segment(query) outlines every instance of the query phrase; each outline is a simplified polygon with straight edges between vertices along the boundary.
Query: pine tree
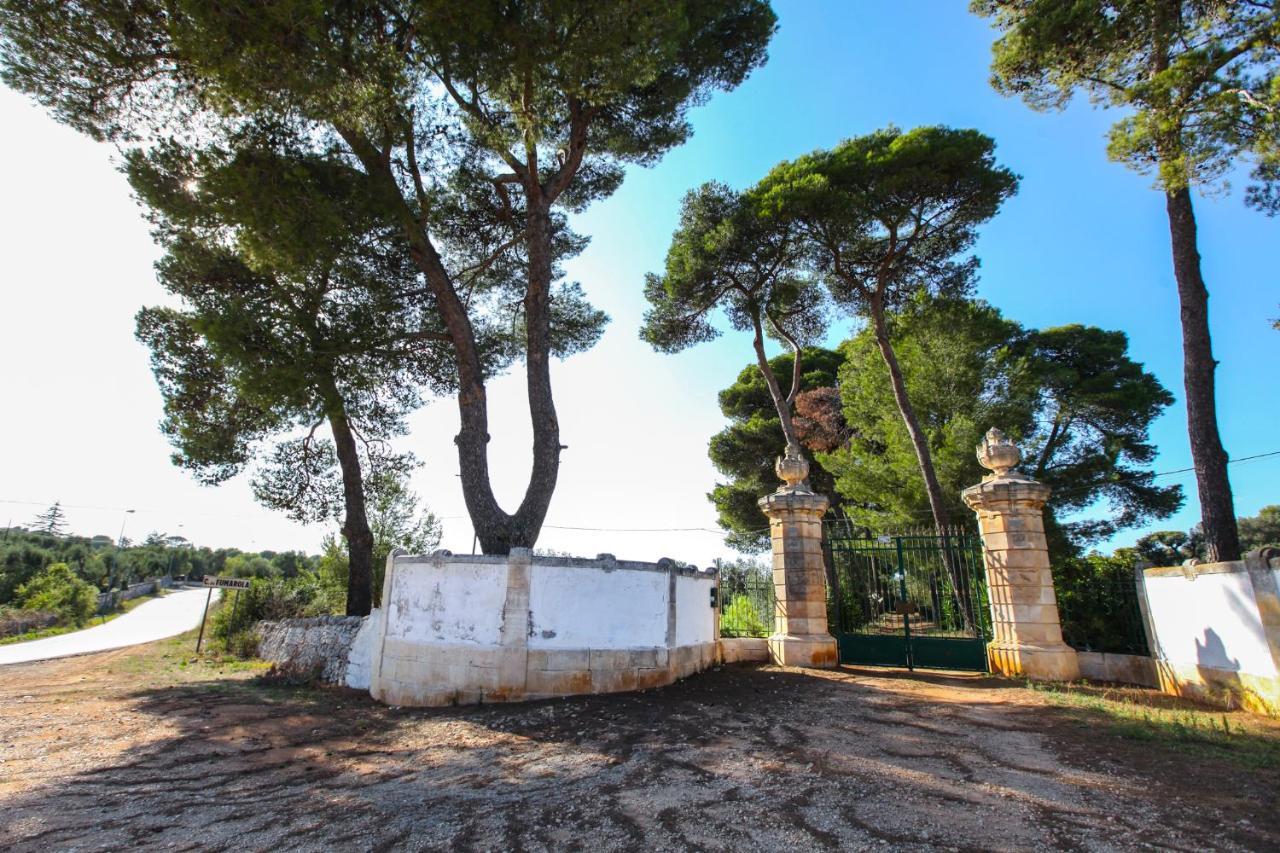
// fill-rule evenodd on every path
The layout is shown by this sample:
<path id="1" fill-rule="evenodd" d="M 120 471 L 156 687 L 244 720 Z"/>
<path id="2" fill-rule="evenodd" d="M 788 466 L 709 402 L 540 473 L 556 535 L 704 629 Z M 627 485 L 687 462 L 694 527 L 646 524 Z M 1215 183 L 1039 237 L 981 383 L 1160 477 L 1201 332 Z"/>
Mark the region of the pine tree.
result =
<path id="1" fill-rule="evenodd" d="M 64 536 L 66 525 L 65 514 L 61 508 L 60 501 L 56 501 L 49 509 L 37 516 L 32 523 L 32 529 L 37 532 L 41 532 L 57 536 Z"/>

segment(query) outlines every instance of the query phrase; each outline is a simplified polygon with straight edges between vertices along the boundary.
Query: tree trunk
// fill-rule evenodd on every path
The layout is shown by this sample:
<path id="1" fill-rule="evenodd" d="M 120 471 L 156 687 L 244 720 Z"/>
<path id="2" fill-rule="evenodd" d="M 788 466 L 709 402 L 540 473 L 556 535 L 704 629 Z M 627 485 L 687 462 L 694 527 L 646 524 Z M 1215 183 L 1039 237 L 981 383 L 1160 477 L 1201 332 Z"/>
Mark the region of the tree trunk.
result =
<path id="1" fill-rule="evenodd" d="M 523 500 L 511 520 L 503 553 L 511 547 L 533 547 L 538 538 L 557 483 L 561 446 L 558 419 L 553 399 L 550 372 L 550 332 L 553 227 L 548 206 L 530 191 L 526 242 L 528 258 L 528 280 L 524 303 L 526 330 L 526 381 L 533 438 L 531 474 Z M 492 553 L 487 544 L 484 552 Z"/>
<path id="2" fill-rule="evenodd" d="M 542 517 L 531 532 L 527 523 L 519 535 L 515 535 L 513 518 L 501 509 L 493 492 L 488 468 L 487 447 L 489 441 L 485 376 L 473 328 L 465 304 L 454 287 L 453 280 L 413 209 L 405 199 L 387 161 L 382 158 L 369 142 L 353 130 L 340 128 L 339 132 L 359 158 L 380 192 L 394 199 L 413 261 L 422 272 L 435 300 L 435 309 L 444 325 L 453 347 L 459 385 L 458 401 L 460 428 L 454 442 L 458 449 L 460 477 L 467 512 L 484 552 L 488 554 L 506 554 L 513 546 L 535 542 Z"/>
<path id="3" fill-rule="evenodd" d="M 1202 277 L 1197 241 L 1197 228 L 1189 188 L 1166 191 L 1166 204 L 1170 226 L 1174 270 L 1179 294 L 1184 362 L 1184 380 L 1189 439 L 1196 476 L 1202 521 L 1210 561 L 1240 560 L 1240 548 L 1232 494 L 1227 471 L 1228 457 L 1221 443 L 1216 417 L 1215 384 L 1216 361 L 1213 357 L 1208 319 L 1208 293 Z"/>
<path id="4" fill-rule="evenodd" d="M 764 378 L 780 420 L 785 444 L 800 446 L 795 434 L 791 399 L 783 395 L 780 386 L 768 360 L 764 346 L 763 328 L 760 316 L 753 316 L 754 332 L 753 342 L 759 368 Z M 797 368 L 792 372 L 798 375 L 798 367 L 801 356 L 799 348 L 793 352 Z"/>
<path id="5" fill-rule="evenodd" d="M 950 520 L 932 461 L 930 450 L 907 393 L 903 376 L 888 334 L 883 305 L 872 303 L 871 310 L 877 346 L 889 370 L 892 387 L 896 402 L 914 448 L 925 484 L 937 535 L 941 538 L 939 548 L 943 565 L 952 585 L 952 592 L 965 631 L 973 628 L 972 615 L 964 603 L 968 588 L 967 578 L 955 556 L 948 533 Z M 931 588 L 935 581 L 931 578 Z"/>
<path id="6" fill-rule="evenodd" d="M 895 400 L 911 440 L 925 484 L 932 515 L 939 534 L 950 524 L 949 516 L 936 475 L 928 445 L 908 396 L 901 370 L 889 338 L 883 307 L 873 304 L 871 311 L 877 346 L 888 368 Z"/>
<path id="7" fill-rule="evenodd" d="M 349 573 L 346 615 L 366 616 L 371 612 L 373 595 L 373 537 L 367 518 L 362 471 L 355 439 L 343 406 L 331 403 L 328 417 L 342 474 L 344 497 L 344 516 L 342 532 L 348 546 Z"/>

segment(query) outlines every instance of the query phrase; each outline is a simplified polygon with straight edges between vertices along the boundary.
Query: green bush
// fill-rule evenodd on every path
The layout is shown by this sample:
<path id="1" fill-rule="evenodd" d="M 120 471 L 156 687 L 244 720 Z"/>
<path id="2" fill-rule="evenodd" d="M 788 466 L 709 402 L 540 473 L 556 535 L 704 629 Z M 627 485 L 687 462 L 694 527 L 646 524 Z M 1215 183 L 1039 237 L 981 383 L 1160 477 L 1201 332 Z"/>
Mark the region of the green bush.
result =
<path id="1" fill-rule="evenodd" d="M 60 615 L 51 611 L 25 610 L 4 605 L 0 605 L 0 638 L 14 636 L 54 626 L 60 621 Z"/>
<path id="2" fill-rule="evenodd" d="M 304 572 L 293 578 L 254 578 L 249 588 L 239 592 L 238 604 L 235 591 L 227 591 L 222 604 L 213 619 L 212 634 L 224 643 L 231 637 L 234 652 L 240 653 L 249 650 L 244 656 L 251 656 L 257 649 L 249 649 L 250 644 L 241 636 L 252 629 L 257 622 L 335 614 L 345 612 L 346 588 L 340 589 L 324 582 L 315 574 Z"/>
<path id="3" fill-rule="evenodd" d="M 17 589 L 15 598 L 22 609 L 36 611 L 51 611 L 57 613 L 60 619 L 80 626 L 93 614 L 97 606 L 97 593 L 93 587 L 79 578 L 66 563 L 52 563 Z"/>
<path id="4" fill-rule="evenodd" d="M 768 637 L 769 629 L 761 618 L 753 601 L 746 594 L 734 597 L 721 614 L 720 635 L 728 638 L 741 637 Z"/>

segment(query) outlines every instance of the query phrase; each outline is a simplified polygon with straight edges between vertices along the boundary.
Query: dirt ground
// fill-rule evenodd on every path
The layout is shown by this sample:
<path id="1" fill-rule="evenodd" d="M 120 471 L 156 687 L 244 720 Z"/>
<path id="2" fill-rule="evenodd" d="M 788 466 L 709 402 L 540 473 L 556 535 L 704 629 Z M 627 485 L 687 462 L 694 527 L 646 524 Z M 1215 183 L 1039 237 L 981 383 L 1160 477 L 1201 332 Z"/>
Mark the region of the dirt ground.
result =
<path id="1" fill-rule="evenodd" d="M 253 668 L 185 662 L 189 652 L 176 640 L 133 649 L 0 669 L 0 848 L 11 850 L 170 849 L 372 850 L 429 849 L 523 850 L 1116 849 L 1280 849 L 1280 773 L 1181 745 L 1123 738 L 1105 725 L 1011 682 L 975 677 L 847 669 L 824 673 L 726 666 L 658 691 L 512 705 L 428 710 L 385 708 L 354 692 L 265 684 Z"/>

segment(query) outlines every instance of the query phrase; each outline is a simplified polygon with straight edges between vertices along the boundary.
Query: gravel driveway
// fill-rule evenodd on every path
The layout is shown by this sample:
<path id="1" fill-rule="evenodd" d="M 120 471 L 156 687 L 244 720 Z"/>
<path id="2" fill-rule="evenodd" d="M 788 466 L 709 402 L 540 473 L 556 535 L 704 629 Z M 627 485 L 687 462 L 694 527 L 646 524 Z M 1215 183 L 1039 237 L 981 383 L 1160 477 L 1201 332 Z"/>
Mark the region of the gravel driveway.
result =
<path id="1" fill-rule="evenodd" d="M 354 692 L 269 685 L 246 673 L 188 661 L 185 641 L 8 668 L 0 682 L 0 849 L 38 851 L 71 849 L 380 850 L 763 850 L 890 849 L 1278 849 L 1277 772 L 1246 768 L 1163 744 L 1126 740 L 1046 702 L 1044 695 L 995 679 L 846 669 L 822 673 L 773 668 L 724 667 L 657 691 L 512 705 L 426 710 L 385 708 Z"/>

